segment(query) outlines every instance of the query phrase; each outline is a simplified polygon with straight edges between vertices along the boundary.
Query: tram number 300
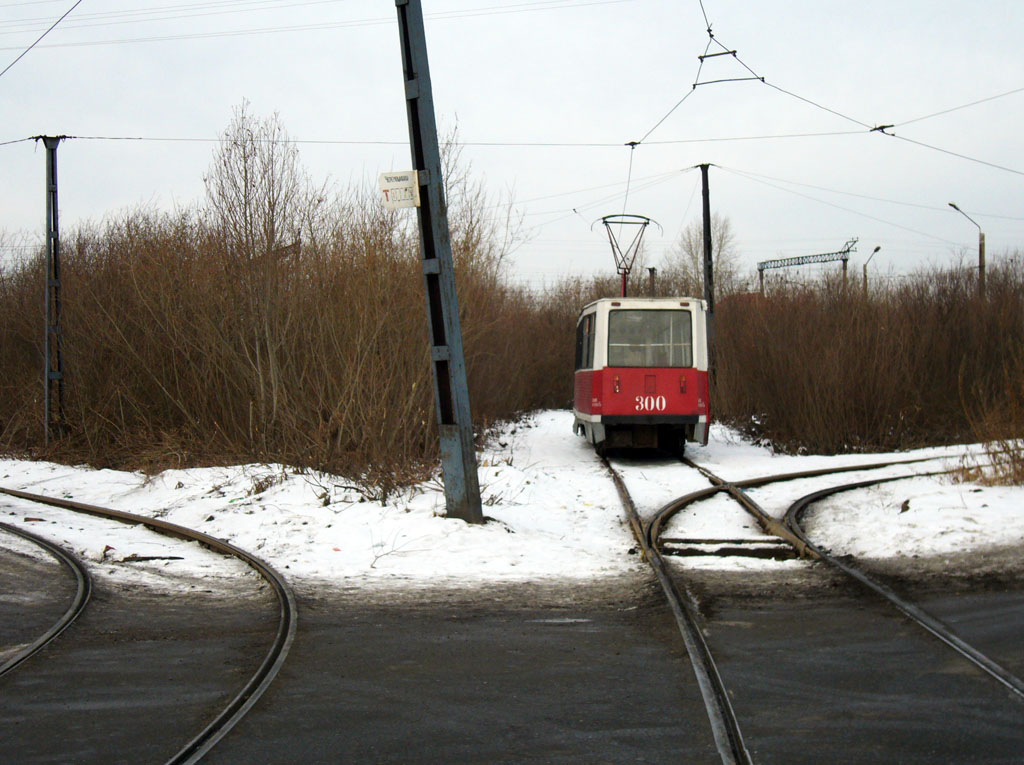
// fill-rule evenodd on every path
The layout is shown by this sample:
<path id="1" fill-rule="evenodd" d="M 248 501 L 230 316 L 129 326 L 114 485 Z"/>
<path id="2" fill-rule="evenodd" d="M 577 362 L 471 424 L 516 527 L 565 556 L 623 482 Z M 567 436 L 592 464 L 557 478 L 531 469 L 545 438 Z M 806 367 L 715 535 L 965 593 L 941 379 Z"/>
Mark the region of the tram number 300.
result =
<path id="1" fill-rule="evenodd" d="M 639 395 L 635 397 L 635 411 L 642 412 L 661 412 L 665 411 L 667 404 L 665 396 L 643 396 Z"/>

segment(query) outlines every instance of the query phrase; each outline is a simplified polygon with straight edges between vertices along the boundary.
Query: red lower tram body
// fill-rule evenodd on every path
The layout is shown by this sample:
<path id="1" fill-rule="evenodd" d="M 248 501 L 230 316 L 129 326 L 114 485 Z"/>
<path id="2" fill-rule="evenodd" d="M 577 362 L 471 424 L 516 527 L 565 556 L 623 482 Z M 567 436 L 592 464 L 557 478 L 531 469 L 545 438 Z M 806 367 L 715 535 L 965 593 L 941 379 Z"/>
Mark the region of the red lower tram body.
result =
<path id="1" fill-rule="evenodd" d="M 681 454 L 687 440 L 706 443 L 710 416 L 705 317 L 702 302 L 693 298 L 601 300 L 591 304 L 581 312 L 577 336 L 577 359 L 574 386 L 574 431 L 586 437 L 602 454 L 606 448 L 660 448 Z"/>

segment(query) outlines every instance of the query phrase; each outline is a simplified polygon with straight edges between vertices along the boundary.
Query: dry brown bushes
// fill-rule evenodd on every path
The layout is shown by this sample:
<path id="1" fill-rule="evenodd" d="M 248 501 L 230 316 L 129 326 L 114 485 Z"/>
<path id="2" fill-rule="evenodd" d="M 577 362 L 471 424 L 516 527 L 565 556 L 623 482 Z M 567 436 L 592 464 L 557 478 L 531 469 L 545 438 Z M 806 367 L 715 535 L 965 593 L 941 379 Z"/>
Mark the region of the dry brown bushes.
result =
<path id="1" fill-rule="evenodd" d="M 988 297 L 979 299 L 974 279 L 967 270 L 933 271 L 919 274 L 894 286 L 865 293 L 829 279 L 809 288 L 777 287 L 767 296 L 739 296 L 723 301 L 718 312 L 719 371 L 715 396 L 718 416 L 785 451 L 808 450 L 825 453 L 894 449 L 986 439 L 980 411 L 1002 411 L 1007 402 L 1007 379 L 1020 380 L 1020 367 L 1008 372 L 1005 361 L 1019 357 L 1024 344 L 1024 279 L 1013 269 L 996 266 L 990 270 Z M 1016 418 L 1017 433 L 1024 432 L 1024 420 Z"/>
<path id="2" fill-rule="evenodd" d="M 346 474 L 380 496 L 436 465 L 433 389 L 428 354 L 423 287 L 413 219 L 383 210 L 365 188 L 334 195 L 310 183 L 287 144 L 265 139 L 248 145 L 244 106 L 229 129 L 211 170 L 207 206 L 168 214 L 139 209 L 65 236 L 63 257 L 67 437 L 43 450 L 43 265 L 40 258 L 0 267 L 0 450 L 112 466 L 146 468 L 245 461 L 271 461 Z M 987 299 L 978 299 L 973 277 L 961 270 L 928 273 L 867 294 L 827 279 L 810 288 L 774 287 L 768 297 L 737 295 L 720 299 L 717 313 L 718 371 L 713 404 L 714 415 L 783 450 L 825 452 L 896 449 L 961 441 L 995 440 L 1010 456 L 1002 472 L 1019 482 L 1024 474 L 1019 438 L 1024 431 L 1024 276 L 998 263 L 989 270 Z M 497 218 L 481 186 L 454 160 L 447 165 L 449 210 L 473 413 L 481 432 L 489 423 L 540 407 L 568 407 L 571 402 L 575 315 L 591 299 L 619 294 L 618 278 L 568 279 L 537 296 L 511 284 L 502 267 L 514 240 L 515 222 Z M 646 294 L 646 274 L 637 268 L 629 292 Z M 283 137 L 273 120 L 263 138 Z"/>
<path id="3" fill-rule="evenodd" d="M 425 301 L 414 220 L 383 209 L 370 192 L 356 188 L 333 198 L 307 182 L 293 155 L 255 130 L 247 134 L 243 107 L 215 159 L 207 207 L 167 214 L 139 209 L 64 237 L 63 264 L 67 436 L 47 451 L 42 450 L 42 267 L 40 258 L 3 269 L 0 280 L 0 448 L 101 465 L 147 467 L 269 460 L 345 474 L 380 494 L 431 469 L 436 459 L 433 387 L 428 356 Z M 572 347 L 556 348 L 561 307 L 539 306 L 530 295 L 507 284 L 501 263 L 510 244 L 504 223 L 488 216 L 486 196 L 463 175 L 454 179 L 450 217 L 473 411 L 480 426 L 536 407 L 564 405 L 569 382 L 554 379 Z M 279 183 L 260 178 L 265 172 L 277 173 Z M 266 147 L 275 147 L 277 157 L 264 157 Z"/>

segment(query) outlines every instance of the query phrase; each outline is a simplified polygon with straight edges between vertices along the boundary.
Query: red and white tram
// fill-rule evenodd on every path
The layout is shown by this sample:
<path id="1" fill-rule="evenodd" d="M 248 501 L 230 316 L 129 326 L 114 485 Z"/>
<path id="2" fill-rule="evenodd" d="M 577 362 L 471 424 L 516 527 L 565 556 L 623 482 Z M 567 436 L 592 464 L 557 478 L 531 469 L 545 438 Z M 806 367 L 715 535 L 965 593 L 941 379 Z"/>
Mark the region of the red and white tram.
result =
<path id="1" fill-rule="evenodd" d="M 681 455 L 686 441 L 707 442 L 710 419 L 706 312 L 704 301 L 693 298 L 619 298 L 598 300 L 582 308 L 577 324 L 574 389 L 574 431 L 585 436 L 602 455 L 607 448 L 662 448 Z"/>

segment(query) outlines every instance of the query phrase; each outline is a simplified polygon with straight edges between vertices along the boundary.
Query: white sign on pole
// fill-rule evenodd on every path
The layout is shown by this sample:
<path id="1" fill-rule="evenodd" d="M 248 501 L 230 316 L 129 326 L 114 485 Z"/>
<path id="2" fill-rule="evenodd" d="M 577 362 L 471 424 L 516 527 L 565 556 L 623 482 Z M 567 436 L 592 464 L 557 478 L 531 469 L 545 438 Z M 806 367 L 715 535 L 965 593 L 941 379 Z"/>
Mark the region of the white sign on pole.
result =
<path id="1" fill-rule="evenodd" d="M 420 206 L 418 175 L 416 170 L 411 171 L 397 171 L 381 173 L 379 177 L 379 186 L 382 192 L 384 204 L 388 209 L 399 209 Z"/>

